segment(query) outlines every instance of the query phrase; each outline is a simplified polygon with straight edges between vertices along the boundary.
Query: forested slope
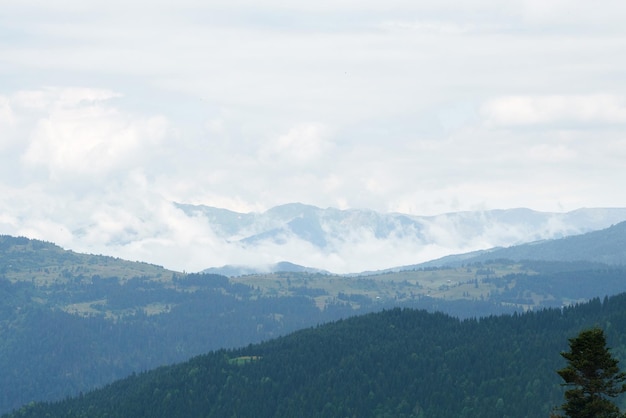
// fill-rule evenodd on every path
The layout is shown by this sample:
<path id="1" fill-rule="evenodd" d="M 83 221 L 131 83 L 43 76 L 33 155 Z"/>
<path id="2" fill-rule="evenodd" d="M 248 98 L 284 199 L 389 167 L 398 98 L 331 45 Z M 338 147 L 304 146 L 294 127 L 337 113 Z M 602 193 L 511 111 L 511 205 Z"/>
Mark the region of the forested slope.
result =
<path id="1" fill-rule="evenodd" d="M 408 307 L 445 312 L 463 319 L 547 307 L 556 307 L 626 291 L 626 271 L 624 267 L 585 262 L 496 261 L 470 264 L 453 268 L 420 269 L 359 277 L 346 277 L 314 273 L 287 272 L 231 278 L 217 275 L 176 273 L 157 266 L 107 257 L 73 253 L 50 243 L 18 237 L 0 236 L 0 401 L 0 414 L 33 401 L 52 401 L 90 390 L 137 372 L 185 360 L 211 350 L 240 347 L 272 338 L 306 327 L 360 314 L 398 307 Z"/>
<path id="2" fill-rule="evenodd" d="M 615 357 L 623 359 L 626 352 L 626 294 L 567 308 L 476 319 L 459 320 L 446 315 L 406 309 L 395 309 L 353 318 L 301 331 L 264 343 L 235 350 L 221 350 L 197 357 L 188 362 L 136 375 L 80 397 L 53 404 L 37 404 L 26 407 L 10 417 L 283 417 L 287 416 L 346 417 L 531 417 L 548 416 L 551 408 L 562 403 L 562 389 L 555 371 L 564 365 L 559 353 L 567 348 L 567 340 L 586 327 L 598 325 L 605 329 Z"/>

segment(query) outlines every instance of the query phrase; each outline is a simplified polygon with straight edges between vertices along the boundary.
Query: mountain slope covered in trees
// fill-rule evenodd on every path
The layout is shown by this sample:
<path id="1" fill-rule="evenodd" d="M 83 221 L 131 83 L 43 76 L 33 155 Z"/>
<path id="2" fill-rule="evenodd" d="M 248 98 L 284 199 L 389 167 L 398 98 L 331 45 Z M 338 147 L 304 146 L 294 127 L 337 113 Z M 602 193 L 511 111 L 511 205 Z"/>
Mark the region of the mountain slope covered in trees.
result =
<path id="1" fill-rule="evenodd" d="M 29 239 L 0 236 L 0 371 L 0 414 L 32 401 L 51 401 L 90 390 L 131 374 L 163 365 L 186 360 L 195 355 L 222 348 L 235 348 L 273 338 L 302 328 L 359 314 L 397 307 L 410 307 L 445 312 L 462 319 L 562 306 L 626 291 L 626 267 L 584 262 L 507 261 L 501 260 L 478 262 L 447 268 L 425 268 L 383 274 L 351 277 L 313 273 L 284 272 L 229 278 L 217 275 L 176 273 L 153 265 L 66 251 L 53 244 Z"/>
<path id="2" fill-rule="evenodd" d="M 625 359 L 626 337 L 622 331 L 626 325 L 626 294 L 602 300 L 598 299 L 573 307 L 520 314 L 461 320 L 444 315 L 405 309 L 395 309 L 353 318 L 297 332 L 268 342 L 234 350 L 221 350 L 197 357 L 188 362 L 139 374 L 79 397 L 57 403 L 29 405 L 10 417 L 221 417 L 274 417 L 297 416 L 324 417 L 350 416 L 415 417 L 530 417 L 547 416 L 552 408 L 561 404 L 563 393 L 556 371 L 565 364 L 559 353 L 567 348 L 567 340 L 586 327 L 597 326 L 604 328 L 615 357 Z"/>

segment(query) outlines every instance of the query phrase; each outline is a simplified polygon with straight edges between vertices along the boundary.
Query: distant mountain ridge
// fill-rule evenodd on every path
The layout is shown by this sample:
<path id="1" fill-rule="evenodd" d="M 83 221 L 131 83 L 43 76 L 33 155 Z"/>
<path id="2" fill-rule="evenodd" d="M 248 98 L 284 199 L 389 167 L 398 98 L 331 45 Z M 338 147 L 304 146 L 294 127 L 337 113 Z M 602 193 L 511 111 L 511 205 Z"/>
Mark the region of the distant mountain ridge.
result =
<path id="1" fill-rule="evenodd" d="M 284 261 L 279 263 L 263 266 L 226 265 L 221 267 L 214 267 L 203 270 L 201 273 L 210 274 L 218 274 L 231 277 L 255 274 L 276 273 L 281 272 L 314 273 L 329 274 L 327 271 L 295 264 Z"/>
<path id="2" fill-rule="evenodd" d="M 271 265 L 283 260 L 337 273 L 350 273 L 367 270 L 378 270 L 398 265 L 416 264 L 449 255 L 576 235 L 605 228 L 626 220 L 626 208 L 586 208 L 564 213 L 542 212 L 522 208 L 514 209 L 458 212 L 432 216 L 420 216 L 397 213 L 381 213 L 370 210 L 323 208 L 297 203 L 291 203 L 272 208 L 262 213 L 243 213 L 202 205 L 176 204 L 186 215 L 204 219 L 213 232 L 228 244 L 235 247 L 243 254 L 249 254 L 244 263 L 253 267 Z"/>
<path id="3" fill-rule="evenodd" d="M 498 248 L 478 253 L 474 255 L 470 254 L 463 256 L 463 262 L 475 262 L 498 259 L 506 259 L 515 261 L 526 260 L 556 261 L 575 262 L 583 261 L 614 265 L 626 265 L 626 222 L 622 222 L 608 228 L 579 235 L 550 240 L 535 242 L 504 248 Z M 456 260 L 452 257 L 440 264 L 441 265 L 454 265 Z"/>

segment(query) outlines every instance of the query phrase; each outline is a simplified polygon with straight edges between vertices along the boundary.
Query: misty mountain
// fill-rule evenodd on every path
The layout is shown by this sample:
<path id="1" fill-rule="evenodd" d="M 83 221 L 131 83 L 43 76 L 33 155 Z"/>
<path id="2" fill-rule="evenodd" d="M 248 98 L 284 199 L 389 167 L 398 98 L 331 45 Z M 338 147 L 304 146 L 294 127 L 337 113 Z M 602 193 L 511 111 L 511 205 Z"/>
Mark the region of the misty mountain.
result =
<path id="1" fill-rule="evenodd" d="M 303 266 L 284 261 L 283 262 L 275 263 L 270 265 L 262 266 L 229 265 L 227 265 L 220 267 L 214 267 L 203 270 L 201 273 L 223 275 L 229 277 L 256 274 L 276 273 L 281 272 L 314 273 L 329 274 L 329 272 L 314 268 Z"/>
<path id="2" fill-rule="evenodd" d="M 579 235 L 552 240 L 547 240 L 523 244 L 506 248 L 498 248 L 473 254 L 454 256 L 433 262 L 433 264 L 446 265 L 452 265 L 460 263 L 480 262 L 497 259 L 506 259 L 515 261 L 526 260 L 577 262 L 583 261 L 614 265 L 626 265 L 626 221 L 608 228 Z"/>
<path id="3" fill-rule="evenodd" d="M 607 208 L 581 209 L 565 213 L 540 212 L 522 208 L 514 209 L 449 213 L 435 216 L 419 216 L 397 213 L 380 213 L 370 210 L 323 208 L 297 203 L 292 203 L 272 208 L 263 213 L 241 213 L 213 207 L 198 205 L 176 204 L 189 217 L 201 218 L 225 244 L 237 247 L 245 264 L 266 266 L 282 260 L 341 273 L 380 269 L 423 262 L 452 254 L 509 246 L 541 240 L 560 238 L 598 230 L 626 220 L 626 208 Z"/>

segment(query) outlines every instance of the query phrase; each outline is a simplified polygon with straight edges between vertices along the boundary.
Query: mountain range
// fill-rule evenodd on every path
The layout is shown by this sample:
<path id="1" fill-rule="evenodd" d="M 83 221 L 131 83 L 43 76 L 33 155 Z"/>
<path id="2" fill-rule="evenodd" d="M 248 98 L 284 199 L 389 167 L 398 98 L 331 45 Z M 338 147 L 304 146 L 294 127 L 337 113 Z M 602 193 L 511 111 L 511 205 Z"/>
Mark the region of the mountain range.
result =
<path id="1" fill-rule="evenodd" d="M 324 209 L 299 203 L 292 203 L 272 208 L 262 213 L 243 213 L 202 205 L 176 204 L 188 216 L 204 222 L 225 245 L 237 248 L 242 262 L 238 265 L 208 265 L 206 271 L 230 276 L 273 271 L 310 266 L 307 271 L 327 270 L 336 273 L 353 273 L 421 263 L 449 255 L 465 253 L 581 234 L 605 228 L 626 220 L 626 208 L 586 208 L 564 213 L 542 212 L 521 208 L 515 209 L 459 212 L 430 216 L 419 216 L 397 213 L 384 213 L 357 209 L 343 210 L 332 208 Z M 294 263 L 289 265 L 280 262 Z"/>
<path id="2" fill-rule="evenodd" d="M 366 275 L 337 275 L 306 271 L 254 274 L 229 278 L 212 274 L 186 274 L 143 263 L 67 251 L 54 244 L 20 237 L 0 236 L 0 371 L 0 414 L 34 400 L 52 400 L 92 389 L 135 372 L 187 359 L 191 356 L 221 348 L 240 347 L 279 336 L 298 329 L 359 314 L 397 307 L 407 307 L 445 312 L 462 320 L 569 306 L 626 291 L 624 250 L 626 239 L 625 222 L 585 234 L 439 259 L 437 265 L 417 265 Z M 276 268 L 298 270 L 298 265 L 280 264 Z"/>

